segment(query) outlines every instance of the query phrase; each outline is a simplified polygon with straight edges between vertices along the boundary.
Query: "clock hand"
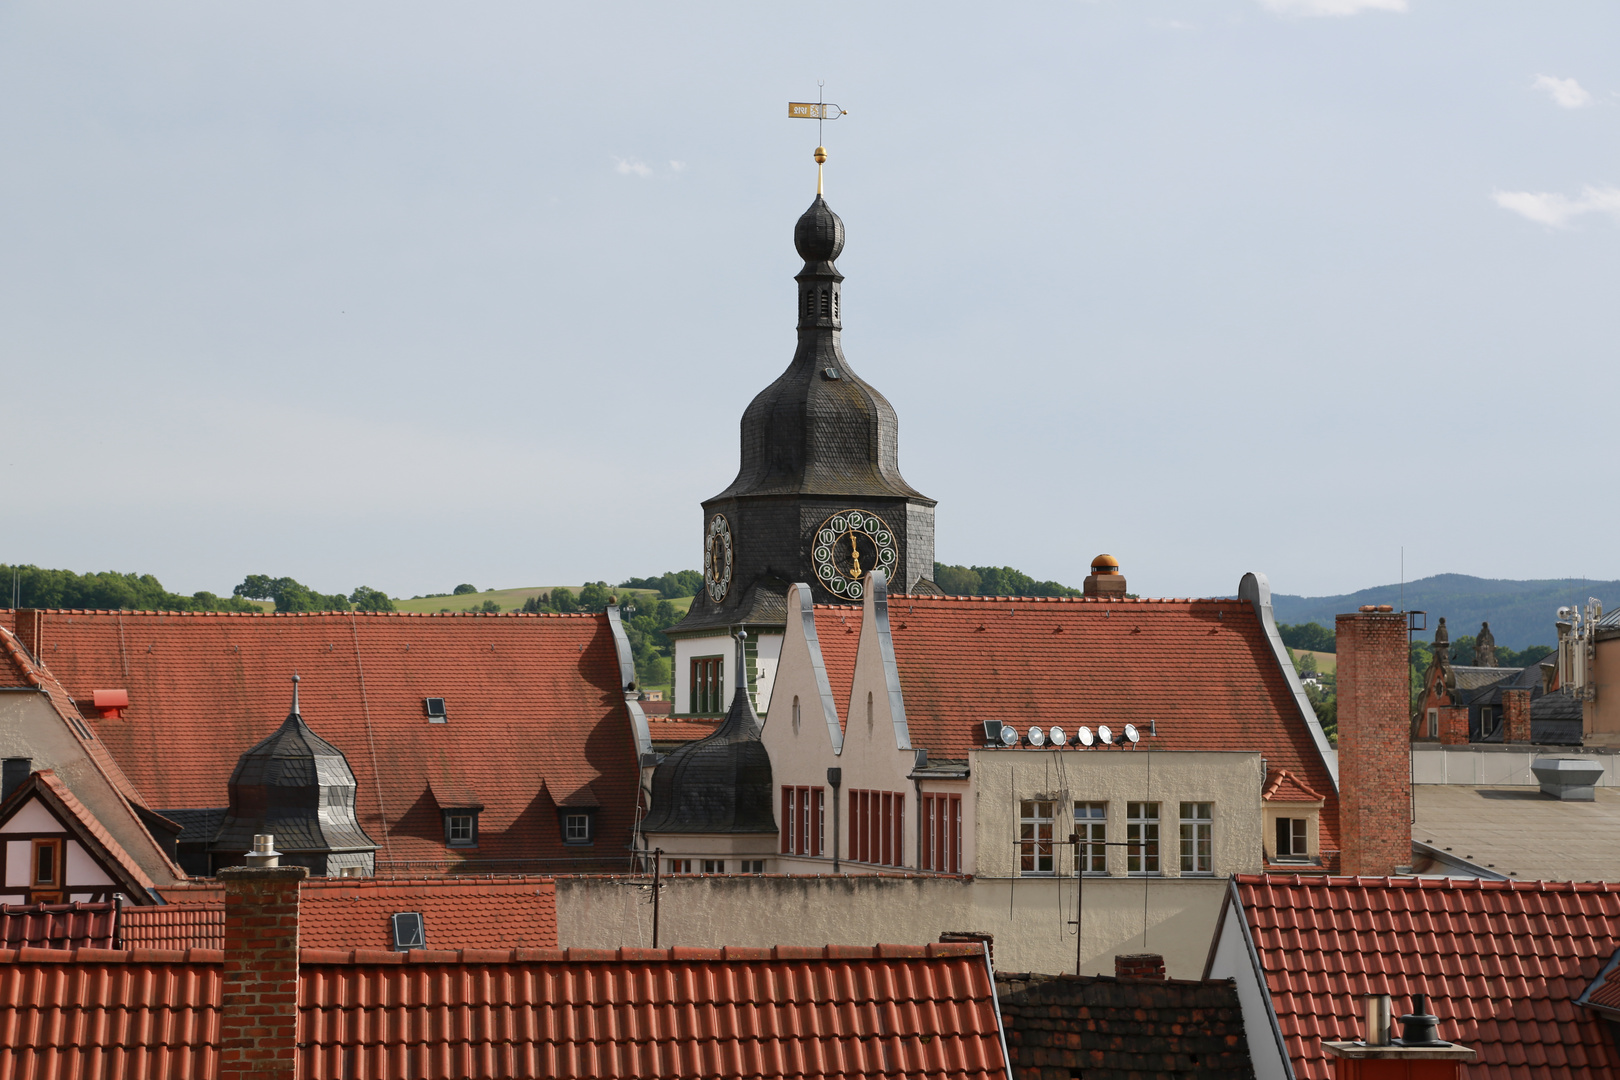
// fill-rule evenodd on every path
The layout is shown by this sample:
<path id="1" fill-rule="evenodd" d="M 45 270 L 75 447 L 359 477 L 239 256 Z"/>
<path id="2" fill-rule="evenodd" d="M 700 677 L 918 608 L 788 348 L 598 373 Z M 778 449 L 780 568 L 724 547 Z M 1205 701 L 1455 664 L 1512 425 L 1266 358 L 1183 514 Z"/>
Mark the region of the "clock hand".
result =
<path id="1" fill-rule="evenodd" d="M 858 580 L 862 575 L 862 570 L 860 564 L 859 554 L 854 533 L 851 529 L 848 534 L 851 544 L 851 578 Z"/>

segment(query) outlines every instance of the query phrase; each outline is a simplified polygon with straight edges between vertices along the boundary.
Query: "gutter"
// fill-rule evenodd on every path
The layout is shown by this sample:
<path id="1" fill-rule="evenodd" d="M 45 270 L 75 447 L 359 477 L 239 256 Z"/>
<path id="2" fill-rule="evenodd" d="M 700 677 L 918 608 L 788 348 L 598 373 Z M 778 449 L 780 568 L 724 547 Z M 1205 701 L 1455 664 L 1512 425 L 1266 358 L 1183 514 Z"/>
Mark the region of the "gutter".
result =
<path id="1" fill-rule="evenodd" d="M 1274 658 L 1286 682 L 1294 695 L 1297 706 L 1314 740 L 1322 760 L 1334 784 L 1336 795 L 1339 788 L 1339 772 L 1336 752 L 1332 749 L 1294 668 L 1276 625 L 1268 580 L 1262 572 L 1248 572 L 1240 581 L 1238 596 L 1240 600 L 1250 603 L 1259 618 Z"/>
<path id="2" fill-rule="evenodd" d="M 1495 881 L 1508 881 L 1509 877 L 1499 872 L 1480 865 L 1429 844 L 1413 840 L 1412 849 L 1414 856 L 1424 856 L 1440 866 L 1447 867 L 1463 872 L 1466 876 Z M 1426 874 L 1415 874 L 1414 877 L 1435 876 Z"/>

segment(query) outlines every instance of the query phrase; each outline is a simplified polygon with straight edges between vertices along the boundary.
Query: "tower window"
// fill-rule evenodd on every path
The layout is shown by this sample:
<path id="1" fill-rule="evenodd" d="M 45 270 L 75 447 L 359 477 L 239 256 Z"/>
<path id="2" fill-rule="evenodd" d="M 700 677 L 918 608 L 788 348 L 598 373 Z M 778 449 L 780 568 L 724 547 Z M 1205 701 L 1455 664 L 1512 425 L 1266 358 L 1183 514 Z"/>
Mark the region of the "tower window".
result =
<path id="1" fill-rule="evenodd" d="M 692 658 L 690 667 L 689 712 L 693 714 L 716 714 L 724 711 L 723 696 L 723 658 L 718 656 Z"/>
<path id="2" fill-rule="evenodd" d="M 792 730 L 796 737 L 799 733 L 801 728 L 801 710 L 799 697 L 797 695 L 793 697 L 792 706 Z"/>
<path id="3" fill-rule="evenodd" d="M 832 313 L 835 319 L 839 314 L 839 293 L 835 290 L 832 295 Z"/>

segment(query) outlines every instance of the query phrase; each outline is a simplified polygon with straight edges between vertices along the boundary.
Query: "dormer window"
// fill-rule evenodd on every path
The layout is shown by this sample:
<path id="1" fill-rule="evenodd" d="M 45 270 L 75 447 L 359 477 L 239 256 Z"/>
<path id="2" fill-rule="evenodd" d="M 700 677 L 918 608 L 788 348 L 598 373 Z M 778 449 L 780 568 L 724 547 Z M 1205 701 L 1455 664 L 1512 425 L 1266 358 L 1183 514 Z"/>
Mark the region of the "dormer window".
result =
<path id="1" fill-rule="evenodd" d="M 595 814 L 590 810 L 564 809 L 561 813 L 563 843 L 571 845 L 588 845 L 593 843 L 594 839 L 593 819 Z"/>
<path id="2" fill-rule="evenodd" d="M 478 846 L 478 818 L 479 810 L 475 808 L 456 808 L 443 811 L 445 842 L 450 847 L 470 848 Z"/>

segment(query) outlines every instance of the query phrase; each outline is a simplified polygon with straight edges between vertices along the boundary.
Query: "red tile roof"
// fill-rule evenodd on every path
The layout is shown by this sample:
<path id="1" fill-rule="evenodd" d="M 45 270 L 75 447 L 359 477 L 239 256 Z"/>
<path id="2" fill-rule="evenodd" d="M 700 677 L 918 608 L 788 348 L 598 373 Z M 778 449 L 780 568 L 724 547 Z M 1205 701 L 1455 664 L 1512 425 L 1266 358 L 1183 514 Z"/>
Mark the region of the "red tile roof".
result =
<path id="1" fill-rule="evenodd" d="M 410 1074 L 421 1078 L 722 1076 L 729 1077 L 1007 1077 L 989 967 L 978 944 L 816 948 L 418 951 L 408 952 L 300 950 L 300 1074 L 314 1080 L 338 1076 L 360 1080 Z M 0 1030 L 15 1075 L 157 1077 L 213 1075 L 216 1064 L 223 954 L 206 950 L 180 951 L 0 950 Z"/>
<path id="2" fill-rule="evenodd" d="M 299 671 L 302 713 L 314 731 L 343 751 L 358 781 L 358 818 L 377 846 L 378 867 L 431 873 L 467 863 L 505 871 L 619 863 L 632 834 L 638 776 L 636 746 L 619 679 L 617 655 L 606 615 L 419 615 L 380 613 L 268 614 L 46 611 L 41 635 L 51 668 L 75 697 L 88 698 L 97 686 L 127 687 L 131 703 L 122 718 L 88 721 L 156 808 L 193 809 L 227 806 L 227 782 L 240 754 L 276 729 L 287 714 L 290 674 Z M 476 789 L 484 803 L 476 852 L 447 849 L 438 807 L 428 786 L 445 780 Z M 588 784 L 602 800 L 591 851 L 564 846 L 553 800 L 570 797 Z M 422 700 L 444 696 L 449 722 L 428 724 Z"/>
<path id="3" fill-rule="evenodd" d="M 324 878 L 305 879 L 300 894 L 300 944 L 308 948 L 392 950 L 391 916 L 401 911 L 423 914 L 427 945 L 439 949 L 555 948 L 558 942 L 554 880 L 548 877 L 515 876 L 498 878 L 358 879 Z M 201 902 L 182 902 L 188 893 L 164 889 L 169 907 L 125 908 L 120 931 L 126 944 L 157 948 L 223 948 L 224 906 L 222 893 L 195 891 Z"/>
<path id="4" fill-rule="evenodd" d="M 1287 770 L 1271 770 L 1262 791 L 1262 799 L 1280 802 L 1314 802 L 1323 800 L 1323 796 L 1303 783 Z"/>
<path id="5" fill-rule="evenodd" d="M 1136 724 L 1146 748 L 1181 751 L 1242 750 L 1262 752 L 1271 767 L 1285 769 L 1324 797 L 1321 847 L 1338 849 L 1338 810 L 1334 784 L 1253 608 L 1238 599 L 1174 600 L 1106 600 L 1065 598 L 901 596 L 889 597 L 889 619 L 912 745 L 929 749 L 931 757 L 962 759 L 982 744 L 982 720 L 1015 718 L 1018 726 L 1058 724 L 1065 727 Z"/>
<path id="6" fill-rule="evenodd" d="M 114 906 L 109 903 L 72 903 L 53 905 L 0 905 L 0 947 L 13 949 L 23 947 L 62 949 L 85 947 L 113 948 L 115 928 Z"/>
<path id="7" fill-rule="evenodd" d="M 1479 1059 L 1465 1068 L 1468 1077 L 1580 1080 L 1610 1078 L 1620 1061 L 1600 1019 L 1573 1003 L 1620 944 L 1620 885 L 1439 879 L 1313 878 L 1269 875 L 1236 877 L 1235 888 L 1269 988 L 1272 1004 L 1299 1080 L 1330 1080 L 1334 1071 L 1320 1049 L 1321 1040 L 1361 1038 L 1358 994 L 1392 993 L 1398 1014 L 1407 1010 L 1412 993 L 1428 993 L 1431 1012 L 1440 1017 L 1440 1037 L 1474 1048 Z"/>
<path id="8" fill-rule="evenodd" d="M 222 949 L 224 945 L 224 906 L 221 902 L 144 907 L 127 907 L 121 912 L 119 929 L 122 945 L 127 948 L 171 950 L 200 949 Z"/>
<path id="9" fill-rule="evenodd" d="M 650 714 L 647 718 L 651 741 L 661 744 L 693 741 L 709 736 L 718 728 L 720 721 L 690 718 L 674 719 Z"/>
<path id="10" fill-rule="evenodd" d="M 103 741 L 93 737 L 93 727 L 80 713 L 70 692 L 48 666 L 34 662 L 9 627 L 15 617 L 14 611 L 0 611 L 0 685 L 32 686 L 44 693 L 73 739 L 80 745 L 104 780 L 114 788 L 125 802 L 130 825 L 150 840 L 146 825 L 136 813 L 134 807 L 152 808 L 116 761 Z M 183 879 L 185 874 L 154 840 L 143 856 L 143 868 L 153 877 L 168 881 Z"/>
<path id="11" fill-rule="evenodd" d="M 816 605 L 815 612 L 817 639 L 833 696 L 834 703 L 842 722 L 847 723 L 850 697 L 862 623 L 862 611 L 859 607 L 828 605 Z"/>
<path id="12" fill-rule="evenodd" d="M 163 1080 L 217 1076 L 223 953 L 204 950 L 186 952 L 81 948 L 69 951 L 24 948 L 0 951 L 0 1046 L 5 1047 L 5 1076 L 63 1080 Z"/>

